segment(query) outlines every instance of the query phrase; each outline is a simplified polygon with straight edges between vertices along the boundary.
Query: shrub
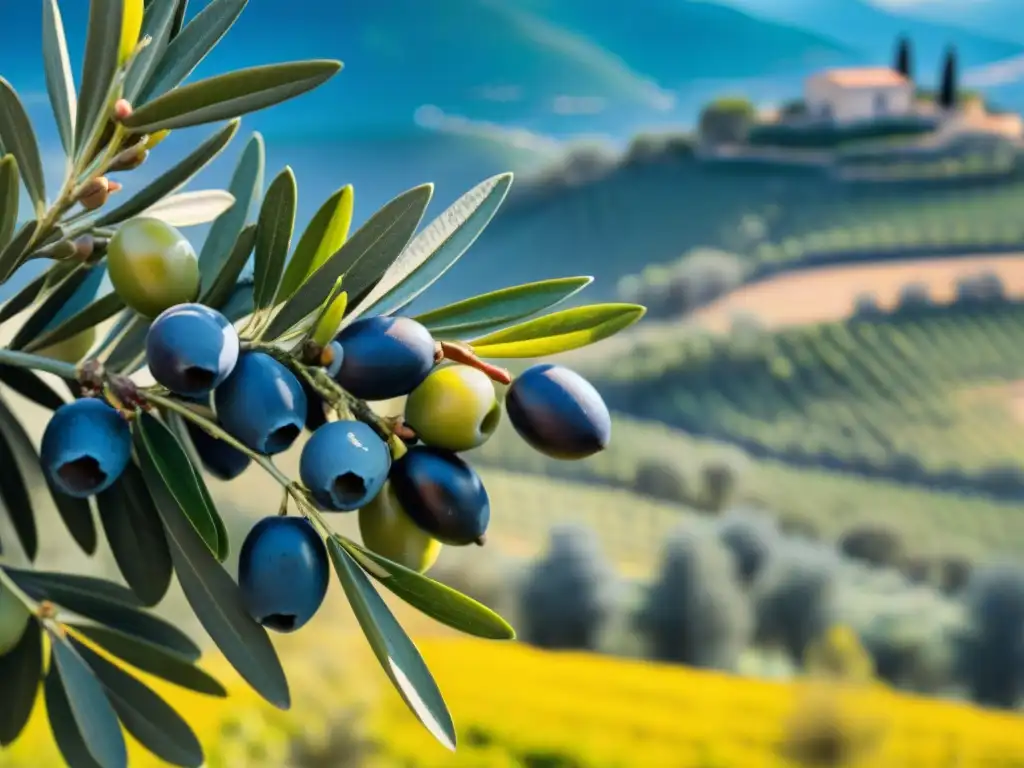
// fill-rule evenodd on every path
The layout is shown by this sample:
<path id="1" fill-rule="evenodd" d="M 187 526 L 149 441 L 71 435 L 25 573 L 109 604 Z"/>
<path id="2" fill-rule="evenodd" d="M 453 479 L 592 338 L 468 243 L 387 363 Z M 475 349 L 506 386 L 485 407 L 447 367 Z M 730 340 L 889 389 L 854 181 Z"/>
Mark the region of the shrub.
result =
<path id="1" fill-rule="evenodd" d="M 680 468 L 671 462 L 660 458 L 646 458 L 638 462 L 634 475 L 633 487 L 636 492 L 653 498 L 674 502 L 686 502 L 688 498 L 684 473 Z"/>
<path id="2" fill-rule="evenodd" d="M 1016 707 L 1024 694 L 1024 567 L 1007 564 L 978 569 L 971 577 L 964 599 L 971 624 L 971 634 L 963 641 L 961 666 L 972 699 L 982 705 L 1010 709 Z"/>
<path id="3" fill-rule="evenodd" d="M 860 318 L 875 318 L 882 317 L 885 313 L 879 304 L 877 296 L 872 292 L 861 292 L 855 297 L 854 306 L 854 316 Z"/>
<path id="4" fill-rule="evenodd" d="M 969 557 L 956 555 L 946 555 L 938 559 L 938 587 L 945 594 L 952 596 L 959 595 L 967 588 L 974 570 L 974 565 Z"/>
<path id="5" fill-rule="evenodd" d="M 731 512 L 721 520 L 717 528 L 718 536 L 733 559 L 736 576 L 741 584 L 749 588 L 761 581 L 772 564 L 778 547 L 778 530 L 769 519 L 750 513 Z"/>
<path id="6" fill-rule="evenodd" d="M 854 526 L 842 534 L 837 545 L 840 552 L 851 559 L 864 562 L 876 567 L 889 567 L 896 566 L 903 560 L 904 548 L 902 538 L 897 531 L 877 524 Z"/>
<path id="7" fill-rule="evenodd" d="M 658 577 L 648 589 L 636 621 L 639 630 L 647 640 L 651 655 L 658 660 L 675 662 L 702 668 L 733 669 L 750 638 L 752 625 L 750 603 L 733 577 L 733 565 L 730 557 L 720 542 L 708 535 L 682 530 L 672 537 L 665 548 Z"/>
<path id="8" fill-rule="evenodd" d="M 710 143 L 739 143 L 745 141 L 752 127 L 756 114 L 756 109 L 748 99 L 727 97 L 712 102 L 703 109 L 699 118 L 698 129 L 701 140 Z"/>
<path id="9" fill-rule="evenodd" d="M 791 544 L 783 556 L 770 588 L 758 595 L 755 610 L 757 621 L 756 638 L 759 644 L 779 646 L 786 652 L 794 664 L 801 664 L 809 644 L 823 633 L 833 622 L 837 609 L 836 560 L 820 549 Z"/>
<path id="10" fill-rule="evenodd" d="M 718 459 L 712 459 L 704 462 L 700 470 L 700 474 L 702 482 L 697 504 L 703 510 L 716 513 L 723 511 L 730 503 L 739 485 L 739 474 L 737 468 L 729 461 Z"/>
<path id="11" fill-rule="evenodd" d="M 900 291 L 897 306 L 897 311 L 907 311 L 912 312 L 931 307 L 933 303 L 930 288 L 926 283 L 918 282 L 913 282 L 904 286 Z"/>
<path id="12" fill-rule="evenodd" d="M 520 595 L 520 635 L 523 641 L 543 648 L 597 650 L 602 631 L 614 608 L 616 580 L 615 574 L 602 553 L 596 534 L 591 529 L 573 525 L 563 525 L 552 529 L 549 549 L 545 557 L 534 563 L 526 573 Z"/>
<path id="13" fill-rule="evenodd" d="M 1000 301 L 1005 298 L 1005 289 L 1002 279 L 997 273 L 989 271 L 974 275 L 966 276 L 957 281 L 956 292 L 956 300 L 961 303 L 970 304 L 986 304 Z"/>
<path id="14" fill-rule="evenodd" d="M 677 317 L 707 304 L 741 285 L 746 273 L 746 267 L 742 259 L 729 252 L 708 248 L 700 248 L 689 251 L 675 263 L 654 265 L 647 268 L 638 276 L 629 276 L 620 280 L 618 289 L 621 300 L 642 302 L 648 307 L 652 317 Z"/>

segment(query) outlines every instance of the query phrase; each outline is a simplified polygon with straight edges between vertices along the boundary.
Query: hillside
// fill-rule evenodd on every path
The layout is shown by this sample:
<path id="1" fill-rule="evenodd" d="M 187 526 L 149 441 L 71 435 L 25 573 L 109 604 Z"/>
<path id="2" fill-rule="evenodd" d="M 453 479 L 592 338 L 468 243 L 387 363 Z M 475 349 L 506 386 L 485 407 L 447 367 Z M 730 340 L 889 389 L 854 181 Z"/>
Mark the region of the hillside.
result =
<path id="1" fill-rule="evenodd" d="M 922 81 L 938 77 L 941 55 L 947 45 L 955 45 L 962 65 L 970 67 L 1012 57 L 1022 52 L 1022 43 L 1008 40 L 1007 34 L 985 34 L 965 28 L 957 24 L 946 24 L 884 9 L 866 0 L 728 0 L 729 4 L 765 18 L 793 25 L 814 33 L 827 36 L 856 49 L 875 61 L 889 61 L 893 53 L 894 40 L 901 34 L 907 34 L 913 40 L 917 70 Z M 970 3 L 972 10 L 977 3 Z"/>
<path id="2" fill-rule="evenodd" d="M 1018 302 L 979 298 L 946 306 L 929 306 L 921 296 L 891 315 L 864 315 L 848 321 L 787 328 L 773 332 L 741 331 L 726 337 L 671 334 L 618 353 L 614 367 L 589 359 L 583 368 L 597 379 L 612 408 L 740 445 L 755 455 L 768 456 L 802 466 L 815 466 L 945 490 L 963 489 L 1019 501 L 1024 495 L 1024 422 L 1019 383 L 1024 377 L 1024 356 L 1019 341 L 1024 322 L 1024 305 Z"/>
<path id="3" fill-rule="evenodd" d="M 459 262 L 436 288 L 438 301 L 462 297 L 454 292 L 469 284 L 479 291 L 553 275 L 592 274 L 598 279 L 587 296 L 613 296 L 617 280 L 651 265 L 668 264 L 695 247 L 711 247 L 739 254 L 749 276 L 816 264 L 873 261 L 1012 248 L 1024 242 L 1024 227 L 1019 214 L 1024 201 L 1024 171 L 993 180 L 938 179 L 918 182 L 845 184 L 816 170 L 774 165 L 713 165 L 696 158 L 686 136 L 649 136 L 636 139 L 632 148 L 621 156 L 582 152 L 538 177 L 520 179 L 490 226 L 474 247 L 472 256 Z"/>

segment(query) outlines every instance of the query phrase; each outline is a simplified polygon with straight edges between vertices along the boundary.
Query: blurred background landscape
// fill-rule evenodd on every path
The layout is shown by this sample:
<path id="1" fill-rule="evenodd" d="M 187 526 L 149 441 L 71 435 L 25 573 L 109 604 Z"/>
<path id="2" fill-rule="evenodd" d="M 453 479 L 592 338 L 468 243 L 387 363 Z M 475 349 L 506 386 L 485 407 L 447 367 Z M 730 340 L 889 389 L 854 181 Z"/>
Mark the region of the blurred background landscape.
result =
<path id="1" fill-rule="evenodd" d="M 344 184 L 355 185 L 355 227 L 403 189 L 434 181 L 431 219 L 477 182 L 509 169 L 517 176 L 505 204 L 466 257 L 412 307 L 412 314 L 489 290 L 559 276 L 594 275 L 582 300 L 636 301 L 649 307 L 644 321 L 613 339 L 559 359 L 594 382 L 614 413 L 612 445 L 582 462 L 554 462 L 531 452 L 507 424 L 469 457 L 484 478 L 493 508 L 486 549 L 445 550 L 432 575 L 504 613 L 521 635 L 509 646 L 459 638 L 425 618 L 396 607 L 432 668 L 459 727 L 460 751 L 451 756 L 424 734 L 370 658 L 337 585 L 313 624 L 278 643 L 295 692 L 296 710 L 284 716 L 248 697 L 239 678 L 213 655 L 209 663 L 233 692 L 227 701 L 168 693 L 204 738 L 211 766 L 746 768 L 800 766 L 1024 767 L 1024 111 L 1024 9 L 1020 0 L 595 0 L 259 0 L 191 77 L 307 56 L 342 59 L 346 69 L 325 88 L 242 120 L 266 139 L 268 175 L 290 164 L 299 182 L 298 227 Z M 39 2 L 4 0 L 0 71 L 24 97 L 54 180 L 64 168 L 42 75 Z M 277 486 L 256 467 L 231 484 L 208 481 L 237 545 L 255 520 L 277 512 Z M 41 566 L 120 578 L 105 542 L 86 558 L 53 512 L 41 527 Z M 176 130 L 124 184 L 132 190 L 161 174 L 211 130 Z M 0 759 L 0 767 L 57 765 L 41 710 L 35 730 Z M 245 143 L 240 136 L 190 187 L 224 188 Z M 87 3 L 62 3 L 72 62 L 81 60 Z M 158 610 L 202 637 L 176 585 Z M 12 395 L 37 440 L 47 413 Z M 0 290 L 5 299 L 36 274 L 27 267 Z M 357 536 L 354 516 L 338 516 L 337 530 Z M 300 444 L 280 464 L 295 477 Z M 813 682 L 838 669 L 842 688 Z M 202 226 L 186 230 L 198 247 L 207 231 Z M 0 515 L 0 541 L 14 540 Z"/>

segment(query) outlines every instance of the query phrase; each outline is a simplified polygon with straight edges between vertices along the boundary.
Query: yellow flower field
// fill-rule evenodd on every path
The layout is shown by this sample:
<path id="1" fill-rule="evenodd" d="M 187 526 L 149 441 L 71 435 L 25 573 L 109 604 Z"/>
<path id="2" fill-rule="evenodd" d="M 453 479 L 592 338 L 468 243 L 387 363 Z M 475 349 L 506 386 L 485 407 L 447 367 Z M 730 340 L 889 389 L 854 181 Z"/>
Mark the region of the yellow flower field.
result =
<path id="1" fill-rule="evenodd" d="M 382 749 L 371 764 L 407 768 L 512 768 L 517 765 L 550 768 L 783 768 L 808 764 L 813 753 L 829 759 L 820 766 L 858 765 L 867 768 L 1019 768 L 1024 767 L 1024 717 L 988 712 L 966 705 L 900 695 L 879 686 L 842 690 L 820 684 L 765 682 L 638 661 L 540 651 L 518 644 L 497 644 L 465 639 L 433 638 L 419 643 L 459 726 L 460 748 L 454 755 L 432 742 L 396 695 L 379 683 L 385 682 L 360 647 L 314 634 L 321 653 L 309 654 L 309 643 L 281 645 L 294 690 L 295 709 L 281 714 L 260 703 L 218 659 L 207 665 L 232 690 L 229 700 L 204 698 L 148 679 L 194 726 L 207 749 L 209 767 L 254 768 L 287 766 L 285 749 L 291 733 L 315 737 L 331 717 L 360 701 L 373 701 L 367 727 Z M 0 754 L 0 766 L 15 768 L 58 765 L 40 705 L 30 728 L 11 752 Z M 133 767 L 162 765 L 132 745 Z M 853 748 L 848 762 L 840 762 L 842 746 Z"/>

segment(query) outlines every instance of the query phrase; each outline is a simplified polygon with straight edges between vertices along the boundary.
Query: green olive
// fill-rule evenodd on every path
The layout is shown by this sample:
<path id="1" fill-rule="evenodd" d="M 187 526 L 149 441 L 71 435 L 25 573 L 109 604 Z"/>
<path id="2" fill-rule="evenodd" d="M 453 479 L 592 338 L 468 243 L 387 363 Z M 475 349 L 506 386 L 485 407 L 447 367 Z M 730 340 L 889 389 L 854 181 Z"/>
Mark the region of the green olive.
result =
<path id="1" fill-rule="evenodd" d="M 441 544 L 418 527 L 401 507 L 394 494 L 391 486 L 388 482 L 374 499 L 359 510 L 358 519 L 363 545 L 371 551 L 420 573 L 424 573 L 432 567 L 437 560 L 441 550 Z"/>
<path id="2" fill-rule="evenodd" d="M 38 354 L 42 356 L 68 363 L 77 363 L 91 350 L 96 340 L 96 327 L 91 327 L 74 336 L 52 345 L 38 350 Z"/>
<path id="3" fill-rule="evenodd" d="M 407 398 L 405 410 L 405 422 L 425 444 L 457 452 L 470 450 L 483 444 L 493 434 L 501 419 L 501 411 L 491 379 L 478 369 L 463 364 L 455 364 L 436 368 Z"/>
<path id="4" fill-rule="evenodd" d="M 0 585 L 0 656 L 8 653 L 17 645 L 25 631 L 30 615 L 25 605 L 11 592 Z"/>
<path id="5" fill-rule="evenodd" d="M 122 224 L 109 242 L 107 256 L 109 274 L 114 289 L 127 305 L 145 317 L 153 318 L 172 306 L 196 301 L 200 288 L 200 274 L 197 256 L 191 243 L 174 227 L 156 218 L 138 217 Z"/>

